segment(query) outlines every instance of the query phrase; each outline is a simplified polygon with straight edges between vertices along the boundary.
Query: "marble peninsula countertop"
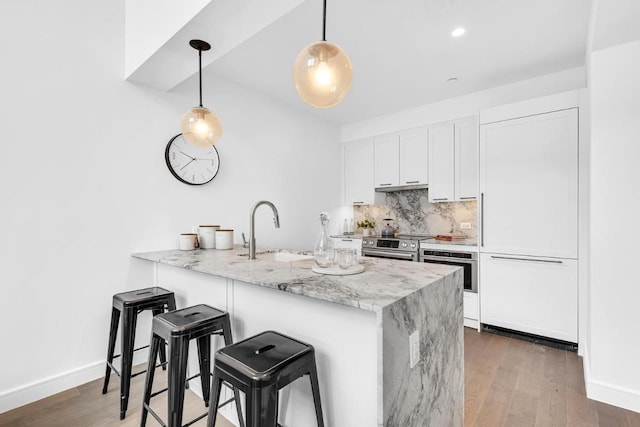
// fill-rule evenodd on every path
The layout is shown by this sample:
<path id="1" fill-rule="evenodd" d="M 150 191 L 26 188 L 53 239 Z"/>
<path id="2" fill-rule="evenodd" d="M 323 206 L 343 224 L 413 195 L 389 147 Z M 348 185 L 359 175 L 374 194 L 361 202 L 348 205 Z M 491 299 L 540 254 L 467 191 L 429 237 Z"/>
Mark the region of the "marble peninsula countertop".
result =
<path id="1" fill-rule="evenodd" d="M 359 262 L 365 266 L 364 273 L 342 276 L 325 275 L 313 272 L 311 269 L 314 263 L 312 259 L 284 262 L 275 260 L 273 254 L 279 250 L 257 249 L 257 260 L 248 260 L 247 254 L 248 250 L 236 245 L 233 250 L 200 249 L 191 251 L 171 250 L 137 253 L 131 255 L 136 258 L 245 282 L 251 284 L 357 308 L 376 312 L 455 272 L 460 267 L 374 258 L 360 258 Z"/>

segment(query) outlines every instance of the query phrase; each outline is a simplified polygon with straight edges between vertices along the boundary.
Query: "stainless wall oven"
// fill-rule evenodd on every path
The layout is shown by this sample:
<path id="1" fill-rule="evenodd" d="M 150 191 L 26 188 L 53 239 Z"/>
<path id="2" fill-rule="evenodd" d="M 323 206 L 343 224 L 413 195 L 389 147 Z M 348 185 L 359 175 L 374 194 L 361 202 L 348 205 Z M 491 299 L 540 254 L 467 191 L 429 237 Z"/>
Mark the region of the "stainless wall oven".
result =
<path id="1" fill-rule="evenodd" d="M 420 248 L 419 262 L 442 264 L 462 267 L 464 270 L 464 291 L 477 293 L 477 282 L 478 278 L 477 263 L 478 254 L 476 252 L 439 250 Z"/>

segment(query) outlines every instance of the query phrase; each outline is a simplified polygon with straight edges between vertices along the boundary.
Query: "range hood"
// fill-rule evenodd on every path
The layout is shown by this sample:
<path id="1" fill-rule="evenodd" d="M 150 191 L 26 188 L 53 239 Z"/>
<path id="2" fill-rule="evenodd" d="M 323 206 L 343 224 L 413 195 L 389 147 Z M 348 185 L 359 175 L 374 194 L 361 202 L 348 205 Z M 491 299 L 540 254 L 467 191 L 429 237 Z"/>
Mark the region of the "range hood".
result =
<path id="1" fill-rule="evenodd" d="M 375 192 L 392 192 L 408 190 L 417 190 L 428 189 L 428 184 L 416 184 L 414 185 L 407 185 L 391 186 L 377 187 L 375 188 Z"/>

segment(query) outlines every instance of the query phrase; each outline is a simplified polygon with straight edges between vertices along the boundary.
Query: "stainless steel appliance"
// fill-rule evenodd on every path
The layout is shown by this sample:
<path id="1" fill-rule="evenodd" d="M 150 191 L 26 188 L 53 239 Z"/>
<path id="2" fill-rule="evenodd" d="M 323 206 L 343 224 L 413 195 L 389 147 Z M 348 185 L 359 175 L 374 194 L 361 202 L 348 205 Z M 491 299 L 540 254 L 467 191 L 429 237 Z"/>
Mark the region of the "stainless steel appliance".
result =
<path id="1" fill-rule="evenodd" d="M 362 256 L 414 261 L 418 261 L 419 252 L 419 240 L 408 238 L 398 238 L 368 237 L 364 236 L 362 244 Z"/>
<path id="2" fill-rule="evenodd" d="M 419 251 L 419 260 L 420 262 L 459 266 L 464 269 L 464 291 L 477 293 L 477 286 L 478 274 L 477 263 L 478 255 L 476 252 L 462 251 L 440 250 L 421 248 Z"/>

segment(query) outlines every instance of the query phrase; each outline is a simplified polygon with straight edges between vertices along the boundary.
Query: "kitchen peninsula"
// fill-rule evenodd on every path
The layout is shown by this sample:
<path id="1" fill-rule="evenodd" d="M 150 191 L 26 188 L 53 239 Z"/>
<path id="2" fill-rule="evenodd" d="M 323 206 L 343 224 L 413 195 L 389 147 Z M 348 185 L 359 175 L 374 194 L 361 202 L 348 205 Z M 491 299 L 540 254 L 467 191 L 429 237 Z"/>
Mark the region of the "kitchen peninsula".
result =
<path id="1" fill-rule="evenodd" d="M 246 249 L 238 247 L 228 251 L 208 250 L 183 251 L 173 250 L 133 254 L 135 264 L 152 275 L 154 283 L 175 291 L 179 307 L 204 302 L 230 312 L 235 341 L 265 330 L 276 330 L 312 344 L 316 349 L 322 402 L 327 426 L 338 427 L 403 426 L 463 426 L 463 357 L 462 270 L 456 267 L 380 259 L 362 259 L 365 269 L 364 273 L 346 276 L 321 275 L 310 271 L 314 261 L 283 252 L 258 250 L 257 260 L 247 260 Z M 316 426 L 309 381 L 298 381 L 281 391 L 280 423 L 299 427 Z M 411 368 L 410 337 L 416 331 L 419 338 L 417 363 Z M 227 406 L 222 413 L 233 421 L 235 412 Z"/>

